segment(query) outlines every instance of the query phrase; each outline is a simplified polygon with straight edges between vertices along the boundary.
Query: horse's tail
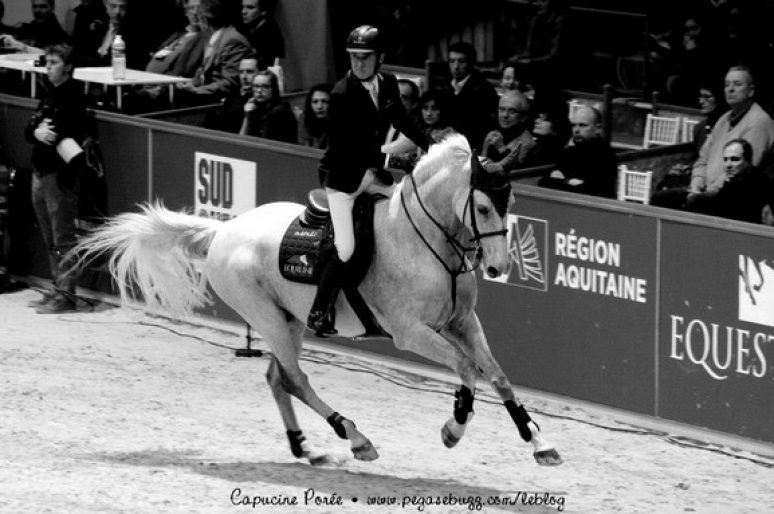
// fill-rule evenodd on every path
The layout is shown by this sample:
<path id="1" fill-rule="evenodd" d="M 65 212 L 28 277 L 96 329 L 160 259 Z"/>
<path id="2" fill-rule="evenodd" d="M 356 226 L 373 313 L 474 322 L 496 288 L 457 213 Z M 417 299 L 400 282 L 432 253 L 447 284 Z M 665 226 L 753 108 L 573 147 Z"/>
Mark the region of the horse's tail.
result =
<path id="1" fill-rule="evenodd" d="M 103 254 L 109 255 L 108 268 L 124 302 L 133 297 L 141 296 L 150 307 L 161 307 L 175 314 L 183 315 L 210 302 L 206 289 L 207 279 L 200 266 L 207 253 L 217 229 L 222 222 L 215 220 L 171 211 L 158 204 L 152 205 L 142 205 L 142 213 L 124 213 L 111 218 L 81 241 L 73 251 L 78 257 L 76 267 L 81 267 Z"/>

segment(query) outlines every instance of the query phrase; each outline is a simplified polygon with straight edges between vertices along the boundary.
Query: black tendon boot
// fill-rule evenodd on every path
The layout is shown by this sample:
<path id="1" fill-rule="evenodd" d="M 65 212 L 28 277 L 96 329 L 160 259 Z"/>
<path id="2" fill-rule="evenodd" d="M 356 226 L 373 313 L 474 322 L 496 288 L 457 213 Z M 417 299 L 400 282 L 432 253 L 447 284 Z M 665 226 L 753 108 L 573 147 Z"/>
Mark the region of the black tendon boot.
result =
<path id="1" fill-rule="evenodd" d="M 334 305 L 341 287 L 342 273 L 345 265 L 339 258 L 335 251 L 328 258 L 321 272 L 318 287 L 307 322 L 307 327 L 315 332 L 318 337 L 324 337 L 339 333 L 334 329 L 335 319 Z"/>

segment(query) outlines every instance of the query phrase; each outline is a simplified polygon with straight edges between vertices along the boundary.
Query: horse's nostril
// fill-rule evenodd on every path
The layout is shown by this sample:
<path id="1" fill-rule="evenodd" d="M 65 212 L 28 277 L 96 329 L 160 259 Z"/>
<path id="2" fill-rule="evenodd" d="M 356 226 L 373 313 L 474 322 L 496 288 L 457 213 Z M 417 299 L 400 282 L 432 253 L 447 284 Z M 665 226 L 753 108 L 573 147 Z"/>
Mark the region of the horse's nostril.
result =
<path id="1" fill-rule="evenodd" d="M 493 266 L 489 266 L 486 270 L 487 274 L 490 278 L 494 278 L 498 276 L 499 274 L 498 270 L 494 267 Z"/>

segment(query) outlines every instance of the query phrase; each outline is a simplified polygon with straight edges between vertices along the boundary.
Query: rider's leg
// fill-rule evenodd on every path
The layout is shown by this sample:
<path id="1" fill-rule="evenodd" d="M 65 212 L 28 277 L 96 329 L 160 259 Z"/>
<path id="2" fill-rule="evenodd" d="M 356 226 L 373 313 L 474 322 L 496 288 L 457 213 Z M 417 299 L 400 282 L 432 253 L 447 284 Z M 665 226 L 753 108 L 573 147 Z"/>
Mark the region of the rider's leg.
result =
<path id="1" fill-rule="evenodd" d="M 341 287 L 341 278 L 344 265 L 351 257 L 354 252 L 355 245 L 352 212 L 356 195 L 326 188 L 330 212 L 334 233 L 334 243 L 337 251 L 327 259 L 321 272 L 317 292 L 306 325 L 319 336 L 332 335 L 337 333 L 330 319 L 330 313 Z"/>

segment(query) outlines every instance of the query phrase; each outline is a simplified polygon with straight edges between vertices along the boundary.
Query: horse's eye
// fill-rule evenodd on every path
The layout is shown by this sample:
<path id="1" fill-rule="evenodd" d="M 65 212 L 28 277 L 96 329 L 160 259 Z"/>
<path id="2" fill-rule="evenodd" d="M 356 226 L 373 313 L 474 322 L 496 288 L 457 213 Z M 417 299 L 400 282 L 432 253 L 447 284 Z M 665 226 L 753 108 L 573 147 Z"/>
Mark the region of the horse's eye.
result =
<path id="1" fill-rule="evenodd" d="M 478 213 L 483 216 L 487 216 L 490 212 L 490 211 L 489 207 L 485 206 L 478 206 L 477 209 Z"/>

